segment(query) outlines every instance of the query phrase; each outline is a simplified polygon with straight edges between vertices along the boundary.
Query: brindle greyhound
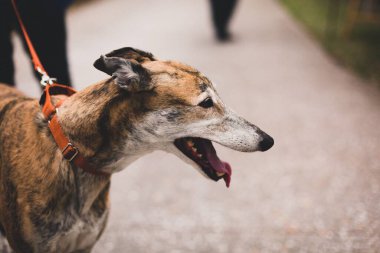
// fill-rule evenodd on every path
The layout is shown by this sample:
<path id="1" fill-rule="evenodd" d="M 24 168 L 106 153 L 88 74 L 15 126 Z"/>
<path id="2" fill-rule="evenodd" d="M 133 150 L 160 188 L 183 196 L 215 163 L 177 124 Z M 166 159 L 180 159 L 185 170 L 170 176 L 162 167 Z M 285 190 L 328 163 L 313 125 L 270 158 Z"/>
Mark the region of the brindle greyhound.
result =
<path id="1" fill-rule="evenodd" d="M 273 145 L 273 139 L 257 127 L 238 116 L 224 105 L 209 79 L 193 68 L 177 62 L 156 60 L 152 54 L 131 48 L 122 48 L 99 58 L 93 66 L 113 77 L 90 86 L 65 100 L 58 112 L 58 118 L 64 132 L 86 158 L 97 170 L 111 174 L 121 170 L 135 160 L 147 153 L 157 150 L 163 150 L 174 153 L 186 162 L 190 163 L 205 176 L 215 181 L 223 178 L 228 186 L 230 181 L 231 169 L 229 165 L 218 158 L 211 141 L 242 152 L 265 151 Z M 39 252 L 90 252 L 105 228 L 109 207 L 109 196 L 110 177 L 99 176 L 87 173 L 64 159 L 49 131 L 37 100 L 26 97 L 15 89 L 0 84 L 0 229 L 14 251 L 26 253 Z M 6 248 L 3 237 L 0 241 L 0 250 Z"/>

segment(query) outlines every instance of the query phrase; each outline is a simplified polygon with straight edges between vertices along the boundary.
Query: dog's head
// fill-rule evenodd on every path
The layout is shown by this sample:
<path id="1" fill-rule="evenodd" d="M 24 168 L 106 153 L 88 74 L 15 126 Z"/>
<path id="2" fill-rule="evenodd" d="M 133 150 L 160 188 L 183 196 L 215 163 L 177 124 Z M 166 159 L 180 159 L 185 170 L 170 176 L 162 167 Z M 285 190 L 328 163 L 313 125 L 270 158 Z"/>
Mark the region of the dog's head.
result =
<path id="1" fill-rule="evenodd" d="M 218 95 L 211 81 L 196 69 L 181 63 L 172 61 L 162 61 L 155 59 L 152 54 L 131 48 L 122 48 L 100 57 L 94 64 L 96 68 L 112 76 L 114 83 L 124 92 L 129 94 L 130 101 L 128 105 L 134 113 L 134 119 L 128 119 L 133 121 L 134 135 L 132 139 L 137 140 L 147 148 L 162 149 L 174 153 L 186 162 L 190 163 L 204 175 L 211 179 L 216 181 L 223 178 L 228 186 L 230 181 L 231 169 L 229 164 L 220 160 L 211 142 L 215 142 L 232 149 L 244 152 L 265 151 L 273 146 L 273 139 L 254 125 L 237 115 L 224 104 Z"/>

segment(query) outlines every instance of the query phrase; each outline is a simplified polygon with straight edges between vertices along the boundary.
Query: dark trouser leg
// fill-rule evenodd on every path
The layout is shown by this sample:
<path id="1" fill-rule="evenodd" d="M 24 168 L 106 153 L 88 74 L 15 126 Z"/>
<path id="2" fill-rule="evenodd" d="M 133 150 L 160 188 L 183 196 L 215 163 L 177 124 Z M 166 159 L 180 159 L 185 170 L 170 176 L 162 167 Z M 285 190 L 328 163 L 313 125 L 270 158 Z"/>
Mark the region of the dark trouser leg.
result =
<path id="1" fill-rule="evenodd" d="M 13 86 L 15 82 L 14 81 L 14 68 L 12 55 L 13 53 L 13 48 L 11 42 L 11 34 L 13 22 L 14 21 L 10 1 L 1 1 L 0 2 L 0 83 L 4 83 Z"/>
<path id="2" fill-rule="evenodd" d="M 65 84 L 71 86 L 71 83 L 68 66 L 66 40 L 65 10 L 56 6 L 55 1 L 47 0 L 25 0 L 23 1 L 18 1 L 23 19 L 32 41 L 43 65 L 50 76 L 58 78 L 58 83 Z"/>
<path id="3" fill-rule="evenodd" d="M 231 18 L 237 2 L 237 0 L 210 0 L 211 2 L 212 14 L 212 18 L 213 22 L 218 38 L 222 40 L 224 39 L 228 39 L 229 35 L 228 30 L 228 25 Z"/>

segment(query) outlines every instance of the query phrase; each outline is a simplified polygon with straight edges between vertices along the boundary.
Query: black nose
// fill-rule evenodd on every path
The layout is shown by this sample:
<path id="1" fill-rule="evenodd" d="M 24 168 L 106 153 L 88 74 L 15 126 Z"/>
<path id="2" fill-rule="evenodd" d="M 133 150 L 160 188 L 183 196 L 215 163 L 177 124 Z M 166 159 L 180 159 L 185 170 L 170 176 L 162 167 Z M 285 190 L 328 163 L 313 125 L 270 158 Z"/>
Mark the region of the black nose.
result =
<path id="1" fill-rule="evenodd" d="M 264 133 L 262 135 L 262 141 L 260 141 L 259 145 L 260 151 L 266 151 L 270 149 L 274 144 L 274 139 L 270 136 Z"/>

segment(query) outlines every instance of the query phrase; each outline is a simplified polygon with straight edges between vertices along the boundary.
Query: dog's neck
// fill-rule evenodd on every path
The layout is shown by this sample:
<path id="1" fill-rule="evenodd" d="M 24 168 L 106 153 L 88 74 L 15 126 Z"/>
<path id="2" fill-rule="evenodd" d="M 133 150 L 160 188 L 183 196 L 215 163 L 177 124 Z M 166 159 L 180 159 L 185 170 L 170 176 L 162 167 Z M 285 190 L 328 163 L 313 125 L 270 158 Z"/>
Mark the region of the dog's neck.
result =
<path id="1" fill-rule="evenodd" d="M 141 141 L 133 137 L 134 125 L 132 120 L 136 121 L 136 118 L 130 118 L 131 114 L 136 115 L 135 109 L 136 105 L 130 105 L 127 103 L 135 103 L 128 98 L 129 94 L 119 90 L 117 86 L 112 84 L 112 80 L 107 80 L 91 86 L 66 99 L 60 108 L 58 114 L 58 118 L 62 128 L 72 142 L 96 169 L 104 172 L 113 173 L 126 167 L 131 163 L 146 153 L 154 150 L 153 146 L 149 148 L 142 144 Z M 85 213 L 90 210 L 93 204 L 109 184 L 109 179 L 103 177 L 90 174 L 78 168 L 72 168 L 74 171 L 74 180 L 76 187 L 77 208 L 80 213 Z"/>
<path id="2" fill-rule="evenodd" d="M 60 123 L 64 131 L 68 137 L 80 151 L 83 156 L 87 158 L 90 163 L 100 170 L 111 166 L 123 156 L 122 151 L 124 144 L 125 137 L 128 133 L 127 121 L 125 113 L 120 107 L 125 107 L 127 94 L 119 91 L 115 85 L 112 85 L 112 80 L 108 80 L 88 87 L 65 100 L 59 110 L 58 117 Z"/>

